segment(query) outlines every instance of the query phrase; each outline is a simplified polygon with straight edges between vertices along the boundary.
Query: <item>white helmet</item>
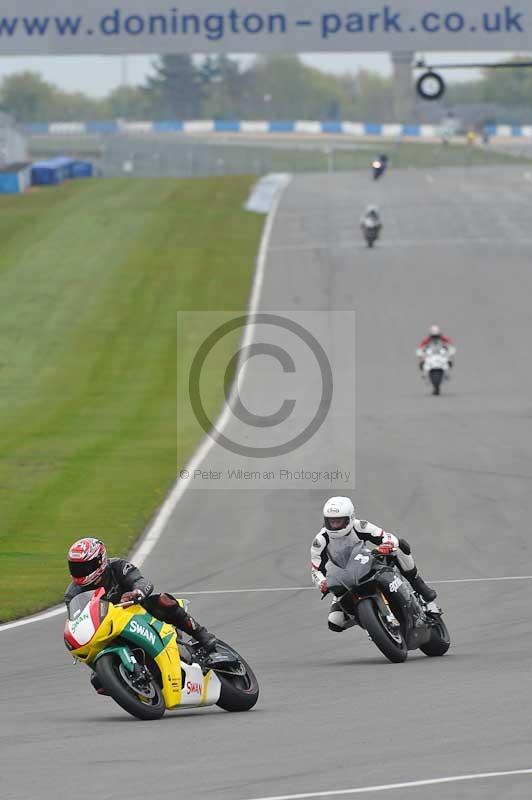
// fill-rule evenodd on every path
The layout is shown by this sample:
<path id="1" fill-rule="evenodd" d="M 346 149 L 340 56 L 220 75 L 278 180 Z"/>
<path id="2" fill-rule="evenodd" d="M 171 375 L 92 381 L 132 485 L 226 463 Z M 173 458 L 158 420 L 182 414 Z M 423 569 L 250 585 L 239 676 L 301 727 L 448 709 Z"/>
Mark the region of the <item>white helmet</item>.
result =
<path id="1" fill-rule="evenodd" d="M 355 511 L 352 501 L 346 497 L 332 497 L 326 502 L 323 510 L 324 520 L 324 527 L 331 538 L 340 538 L 350 533 L 353 528 Z"/>
<path id="2" fill-rule="evenodd" d="M 435 324 L 430 326 L 430 336 L 439 336 L 441 335 L 441 331 L 439 326 Z"/>

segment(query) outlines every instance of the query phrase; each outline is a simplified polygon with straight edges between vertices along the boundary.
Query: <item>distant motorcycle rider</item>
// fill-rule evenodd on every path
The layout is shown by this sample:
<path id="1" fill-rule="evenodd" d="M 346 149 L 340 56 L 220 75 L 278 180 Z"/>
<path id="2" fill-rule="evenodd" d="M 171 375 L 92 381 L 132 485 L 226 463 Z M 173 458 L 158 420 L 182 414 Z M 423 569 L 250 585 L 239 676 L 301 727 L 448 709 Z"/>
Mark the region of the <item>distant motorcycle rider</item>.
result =
<path id="1" fill-rule="evenodd" d="M 456 353 L 456 349 L 450 337 L 443 335 L 438 325 L 430 325 L 429 334 L 422 339 L 417 348 L 416 354 L 419 359 L 419 369 L 422 370 L 427 350 L 433 347 L 443 347 L 447 349 L 449 356 L 449 366 L 452 367 L 454 363 L 454 356 Z"/>
<path id="2" fill-rule="evenodd" d="M 383 153 L 376 158 L 372 162 L 373 177 L 375 181 L 376 180 L 385 173 L 388 163 L 388 158 L 387 154 Z"/>
<path id="3" fill-rule="evenodd" d="M 379 235 L 382 228 L 382 223 L 379 211 L 377 206 L 373 204 L 369 204 L 361 218 L 360 223 L 362 231 L 365 234 L 367 228 L 377 228 L 377 235 Z"/>
<path id="4" fill-rule="evenodd" d="M 380 555 L 393 555 L 401 572 L 418 594 L 428 603 L 434 603 L 438 593 L 426 584 L 419 574 L 414 560 L 410 552 L 410 547 L 406 541 L 368 521 L 355 519 L 355 511 L 352 501 L 346 497 L 332 497 L 325 504 L 323 511 L 323 526 L 312 542 L 311 551 L 311 571 L 313 584 L 318 587 L 323 594 L 328 591 L 327 578 L 327 564 L 337 547 L 345 548 L 346 536 L 355 545 L 358 540 L 368 541 L 376 545 Z M 335 599 L 330 608 L 328 619 L 328 629 L 341 633 L 352 619 L 346 615 Z M 438 610 L 435 603 L 433 610 Z"/>
<path id="5" fill-rule="evenodd" d="M 135 602 L 140 604 L 154 617 L 172 625 L 190 635 L 209 653 L 216 648 L 216 637 L 197 623 L 179 604 L 173 596 L 167 593 L 153 594 L 154 584 L 144 577 L 135 565 L 122 558 L 108 558 L 105 544 L 97 538 L 88 537 L 76 541 L 68 550 L 68 566 L 72 581 L 67 588 L 64 597 L 66 605 L 79 593 L 103 587 L 105 591 L 105 598 L 113 603 Z M 99 692 L 101 688 L 96 676 L 92 676 L 92 682 L 95 689 Z"/>

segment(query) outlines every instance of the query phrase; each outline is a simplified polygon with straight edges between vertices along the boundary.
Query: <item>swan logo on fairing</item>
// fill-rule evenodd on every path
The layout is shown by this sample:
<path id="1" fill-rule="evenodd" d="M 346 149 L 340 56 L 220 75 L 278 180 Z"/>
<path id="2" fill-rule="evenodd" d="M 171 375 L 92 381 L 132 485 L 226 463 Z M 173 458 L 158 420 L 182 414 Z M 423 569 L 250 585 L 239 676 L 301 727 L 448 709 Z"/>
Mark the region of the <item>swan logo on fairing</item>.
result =
<path id="1" fill-rule="evenodd" d="M 70 629 L 72 633 L 74 633 L 79 625 L 82 621 L 86 621 L 88 618 L 88 611 L 84 610 L 84 613 L 79 616 L 75 619 L 70 621 Z M 79 610 L 77 613 L 80 614 Z"/>
<path id="2" fill-rule="evenodd" d="M 131 631 L 138 634 L 144 638 L 153 645 L 155 645 L 156 638 L 154 633 L 150 631 L 143 626 L 138 623 L 134 620 L 131 620 L 130 627 Z"/>

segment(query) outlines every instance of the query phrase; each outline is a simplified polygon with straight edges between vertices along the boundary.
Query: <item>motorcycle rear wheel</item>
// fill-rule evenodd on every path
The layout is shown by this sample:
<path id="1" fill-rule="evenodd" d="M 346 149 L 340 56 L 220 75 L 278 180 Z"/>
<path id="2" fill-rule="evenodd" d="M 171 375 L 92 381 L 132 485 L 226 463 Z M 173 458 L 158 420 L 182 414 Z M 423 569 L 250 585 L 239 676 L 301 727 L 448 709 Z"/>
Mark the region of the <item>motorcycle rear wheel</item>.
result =
<path id="1" fill-rule="evenodd" d="M 221 683 L 221 692 L 217 705 L 221 708 L 227 711 L 234 712 L 247 711 L 254 707 L 258 699 L 259 693 L 259 687 L 257 679 L 249 664 L 232 648 L 228 645 L 220 640 L 218 640 L 218 644 L 226 647 L 236 655 L 244 671 L 244 674 L 234 675 L 225 672 L 214 670 Z"/>
<path id="2" fill-rule="evenodd" d="M 381 652 L 393 663 L 402 663 L 407 659 L 408 653 L 407 645 L 402 636 L 400 645 L 387 629 L 385 624 L 381 619 L 371 599 L 365 599 L 360 602 L 357 607 L 357 613 L 360 624 L 364 627 L 374 643 Z"/>
<path id="3" fill-rule="evenodd" d="M 164 715 L 166 708 L 161 689 L 156 680 L 152 677 L 149 688 L 152 696 L 147 702 L 141 700 L 139 695 L 135 693 L 133 688 L 126 683 L 120 669 L 122 662 L 114 653 L 108 653 L 100 657 L 96 663 L 95 670 L 104 688 L 116 703 L 133 716 L 142 720 L 154 720 L 159 719 Z"/>

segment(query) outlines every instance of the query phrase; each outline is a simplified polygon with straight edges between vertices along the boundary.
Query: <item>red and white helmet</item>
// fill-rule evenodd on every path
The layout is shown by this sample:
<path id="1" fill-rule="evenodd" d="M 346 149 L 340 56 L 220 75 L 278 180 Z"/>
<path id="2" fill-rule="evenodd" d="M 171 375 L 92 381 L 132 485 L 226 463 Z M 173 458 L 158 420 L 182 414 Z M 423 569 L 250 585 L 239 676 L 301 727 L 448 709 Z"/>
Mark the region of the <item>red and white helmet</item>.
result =
<path id="1" fill-rule="evenodd" d="M 98 539 L 91 537 L 77 540 L 70 548 L 68 554 L 68 564 L 73 583 L 80 586 L 85 586 L 97 583 L 106 568 L 108 561 L 106 548 L 103 542 Z"/>
<path id="2" fill-rule="evenodd" d="M 326 503 L 323 510 L 325 528 L 331 538 L 340 538 L 350 533 L 353 528 L 355 511 L 352 501 L 348 498 L 344 497 L 332 497 Z"/>

